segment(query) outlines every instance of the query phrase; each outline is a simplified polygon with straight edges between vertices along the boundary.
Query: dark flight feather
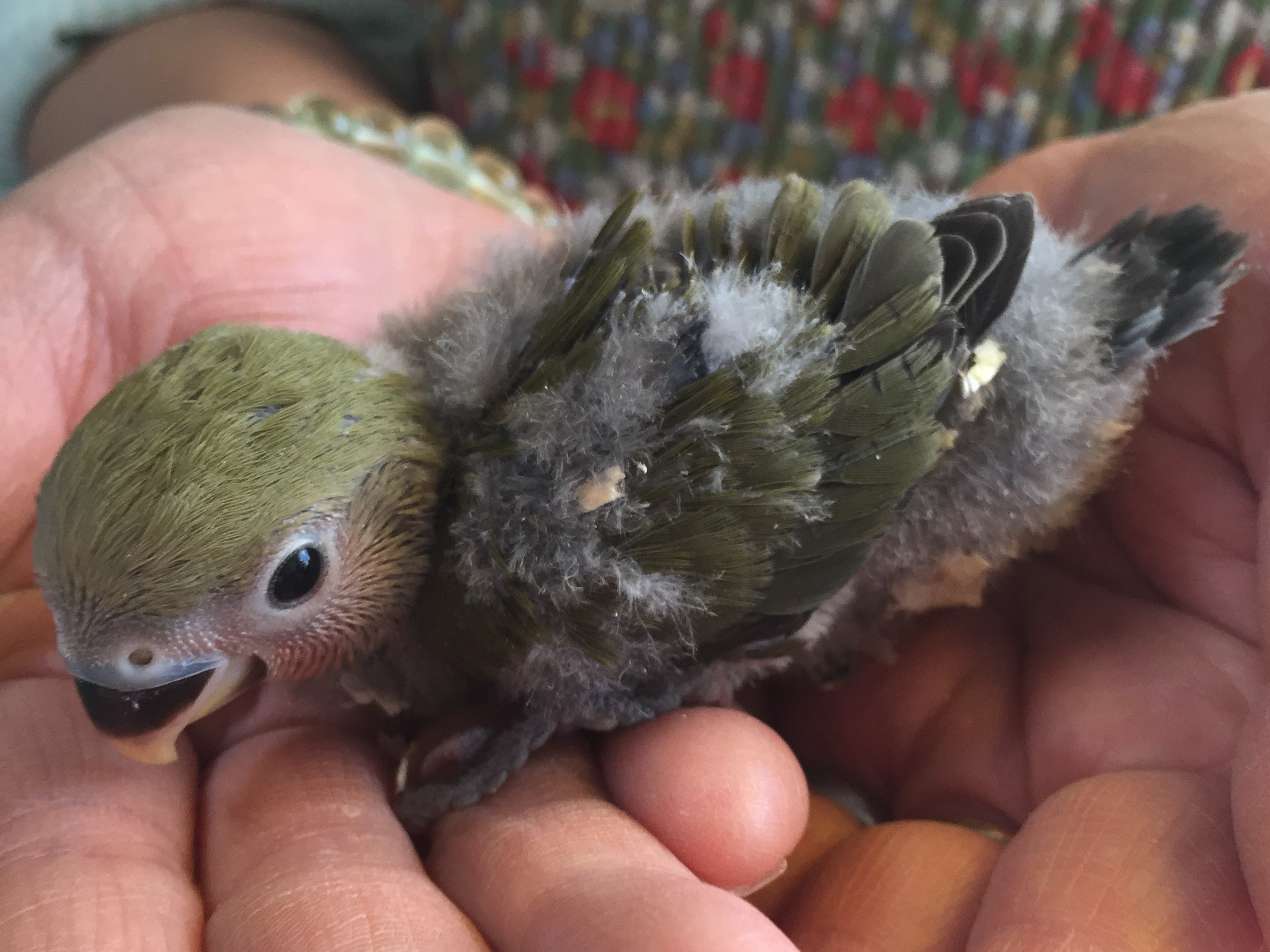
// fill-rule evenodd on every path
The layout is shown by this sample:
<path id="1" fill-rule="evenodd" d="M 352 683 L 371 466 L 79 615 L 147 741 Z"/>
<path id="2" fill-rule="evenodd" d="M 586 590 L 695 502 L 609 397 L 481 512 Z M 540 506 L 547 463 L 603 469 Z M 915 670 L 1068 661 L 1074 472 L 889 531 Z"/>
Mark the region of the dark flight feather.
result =
<path id="1" fill-rule="evenodd" d="M 792 176 L 785 180 L 767 212 L 736 223 L 722 200 L 659 223 L 660 248 L 635 196 L 620 203 L 574 266 L 566 293 L 536 324 L 507 376 L 516 382 L 460 442 L 459 457 L 468 473 L 449 509 L 468 514 L 452 529 L 464 556 L 453 563 L 484 612 L 514 602 L 520 624 L 552 629 L 598 663 L 622 667 L 631 630 L 682 650 L 684 659 L 710 653 L 711 642 L 734 646 L 737 625 L 760 633 L 759 616 L 803 616 L 845 583 L 914 483 L 926 473 L 952 438 L 937 416 L 972 359 L 969 343 L 982 337 L 1005 305 L 1031 238 L 1030 201 L 976 201 L 927 222 L 893 217 L 880 191 L 856 181 L 840 189 L 827 210 L 821 189 Z M 505 526 L 513 514 L 489 503 L 496 492 L 515 492 L 536 519 L 555 519 L 552 536 L 587 541 L 591 564 L 570 564 L 567 580 L 519 571 L 505 550 L 530 544 Z M 623 388 L 656 404 L 646 420 L 597 427 L 599 413 L 536 460 L 527 439 L 543 441 L 547 417 L 529 412 L 535 401 L 613 399 Z M 770 333 L 749 340 L 744 326 L 732 351 L 721 341 L 732 317 L 724 311 L 746 293 L 771 297 Z M 674 578 L 680 594 L 650 612 L 624 587 Z M 568 503 L 594 482 L 606 503 L 585 511 Z M 611 391 L 587 396 L 588 380 L 612 372 Z"/>

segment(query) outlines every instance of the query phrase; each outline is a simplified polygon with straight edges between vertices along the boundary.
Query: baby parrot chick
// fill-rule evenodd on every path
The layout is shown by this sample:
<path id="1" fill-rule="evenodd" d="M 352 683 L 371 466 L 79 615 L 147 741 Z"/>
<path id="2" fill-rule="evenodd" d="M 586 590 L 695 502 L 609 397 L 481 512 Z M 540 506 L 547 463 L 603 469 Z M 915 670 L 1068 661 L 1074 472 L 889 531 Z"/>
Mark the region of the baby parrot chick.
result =
<path id="1" fill-rule="evenodd" d="M 1244 244 L 1202 206 L 1156 217 L 1140 212 L 1085 247 L 1040 222 L 1029 197 L 896 195 L 860 181 L 830 191 L 794 177 L 659 199 L 632 196 L 610 212 L 577 215 L 549 246 L 523 242 L 492 248 L 475 286 L 413 317 L 389 320 L 382 340 L 365 351 L 312 334 L 231 325 L 206 330 L 128 376 L 86 416 L 59 453 L 40 490 L 35 553 L 39 579 L 57 621 L 58 643 L 90 718 L 124 751 L 147 761 L 173 760 L 178 733 L 260 680 L 335 676 L 355 700 L 373 702 L 442 738 L 403 757 L 397 808 L 412 828 L 492 791 L 555 731 L 630 725 L 689 702 L 726 702 L 741 683 L 795 664 L 814 667 L 875 643 L 889 615 L 978 601 L 990 574 L 1067 526 L 1108 469 L 1147 383 L 1147 370 L 1169 345 L 1215 320 Z"/>

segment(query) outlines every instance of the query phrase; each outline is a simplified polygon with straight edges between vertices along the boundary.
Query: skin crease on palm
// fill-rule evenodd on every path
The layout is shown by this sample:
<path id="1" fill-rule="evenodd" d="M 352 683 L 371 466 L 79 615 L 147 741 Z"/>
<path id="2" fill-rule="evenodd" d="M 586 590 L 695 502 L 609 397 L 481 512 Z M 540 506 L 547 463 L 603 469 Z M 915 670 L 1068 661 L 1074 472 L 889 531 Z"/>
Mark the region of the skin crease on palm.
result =
<path id="1" fill-rule="evenodd" d="M 377 315 L 454 283 L 487 237 L 511 227 L 494 213 L 429 188 L 388 165 L 260 118 L 204 106 L 155 113 L 83 148 L 0 203 L 0 433 L 0 631 L 0 948 L 278 950 L 472 948 L 539 949 L 792 949 L 791 941 L 729 890 L 762 880 L 794 846 L 807 811 L 802 774 L 783 740 L 758 721 L 736 712 L 684 711 L 592 743 L 573 741 L 546 750 L 494 797 L 441 823 L 424 865 L 387 808 L 384 767 L 354 715 L 305 691 L 276 686 L 206 723 L 178 764 L 160 769 L 125 763 L 93 734 L 53 653 L 51 624 L 31 588 L 29 544 L 38 480 L 72 425 L 123 373 L 200 328 L 225 319 L 282 324 L 353 338 L 371 332 Z M 993 820 L 1022 829 L 1004 849 L 935 824 L 900 824 L 859 854 L 836 895 L 809 887 L 786 925 L 799 948 L 974 949 L 1257 949 L 1270 917 L 1270 725 L 1262 650 L 1267 606 L 1259 499 L 1268 471 L 1270 325 L 1264 319 L 1270 97 L 1253 95 L 1189 110 L 1121 134 L 1055 146 L 1003 168 L 978 190 L 1031 190 L 1060 225 L 1098 230 L 1144 202 L 1162 210 L 1202 199 L 1252 235 L 1250 266 L 1221 327 L 1184 343 L 1159 374 L 1119 476 L 1057 550 L 1014 571 L 987 609 L 926 619 L 911 628 L 895 665 L 866 667 L 827 691 L 787 692 L 774 720 L 807 763 L 852 779 L 899 816 Z M 904 887 L 887 901 L 870 865 Z"/>

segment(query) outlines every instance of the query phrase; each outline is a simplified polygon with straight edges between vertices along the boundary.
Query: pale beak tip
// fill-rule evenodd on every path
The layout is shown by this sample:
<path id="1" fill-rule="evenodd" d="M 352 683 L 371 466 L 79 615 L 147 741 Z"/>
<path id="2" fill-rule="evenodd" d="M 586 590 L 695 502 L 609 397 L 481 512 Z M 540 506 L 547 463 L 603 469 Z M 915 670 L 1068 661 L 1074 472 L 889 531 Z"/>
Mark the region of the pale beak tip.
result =
<path id="1" fill-rule="evenodd" d="M 190 724 L 225 705 L 236 696 L 266 677 L 268 668 L 255 655 L 230 659 L 214 668 L 208 668 L 178 680 L 136 690 L 115 690 L 87 679 L 77 678 L 76 685 L 88 716 L 116 750 L 133 761 L 157 765 L 170 764 L 178 759 L 177 742 L 183 730 Z"/>
<path id="2" fill-rule="evenodd" d="M 151 765 L 164 765 L 174 763 L 179 759 L 176 744 L 176 735 L 170 736 L 166 733 L 132 738 L 120 737 L 108 737 L 109 742 L 119 753 L 133 761 Z"/>

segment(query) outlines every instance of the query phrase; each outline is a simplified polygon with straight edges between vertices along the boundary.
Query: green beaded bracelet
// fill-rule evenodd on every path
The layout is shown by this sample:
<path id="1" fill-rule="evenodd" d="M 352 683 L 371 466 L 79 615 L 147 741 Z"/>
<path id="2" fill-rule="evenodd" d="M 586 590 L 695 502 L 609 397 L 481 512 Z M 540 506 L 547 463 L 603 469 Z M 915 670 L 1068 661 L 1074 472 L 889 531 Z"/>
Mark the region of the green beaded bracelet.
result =
<path id="1" fill-rule="evenodd" d="M 328 99 L 304 95 L 282 106 L 261 105 L 256 110 L 299 128 L 306 129 L 390 161 L 434 185 L 491 204 L 529 224 L 553 228 L 560 221 L 560 209 L 542 189 L 526 185 L 516 167 L 493 151 L 471 148 L 457 127 L 447 119 L 434 115 L 410 117 L 392 110 L 377 108 L 344 108 Z"/>

